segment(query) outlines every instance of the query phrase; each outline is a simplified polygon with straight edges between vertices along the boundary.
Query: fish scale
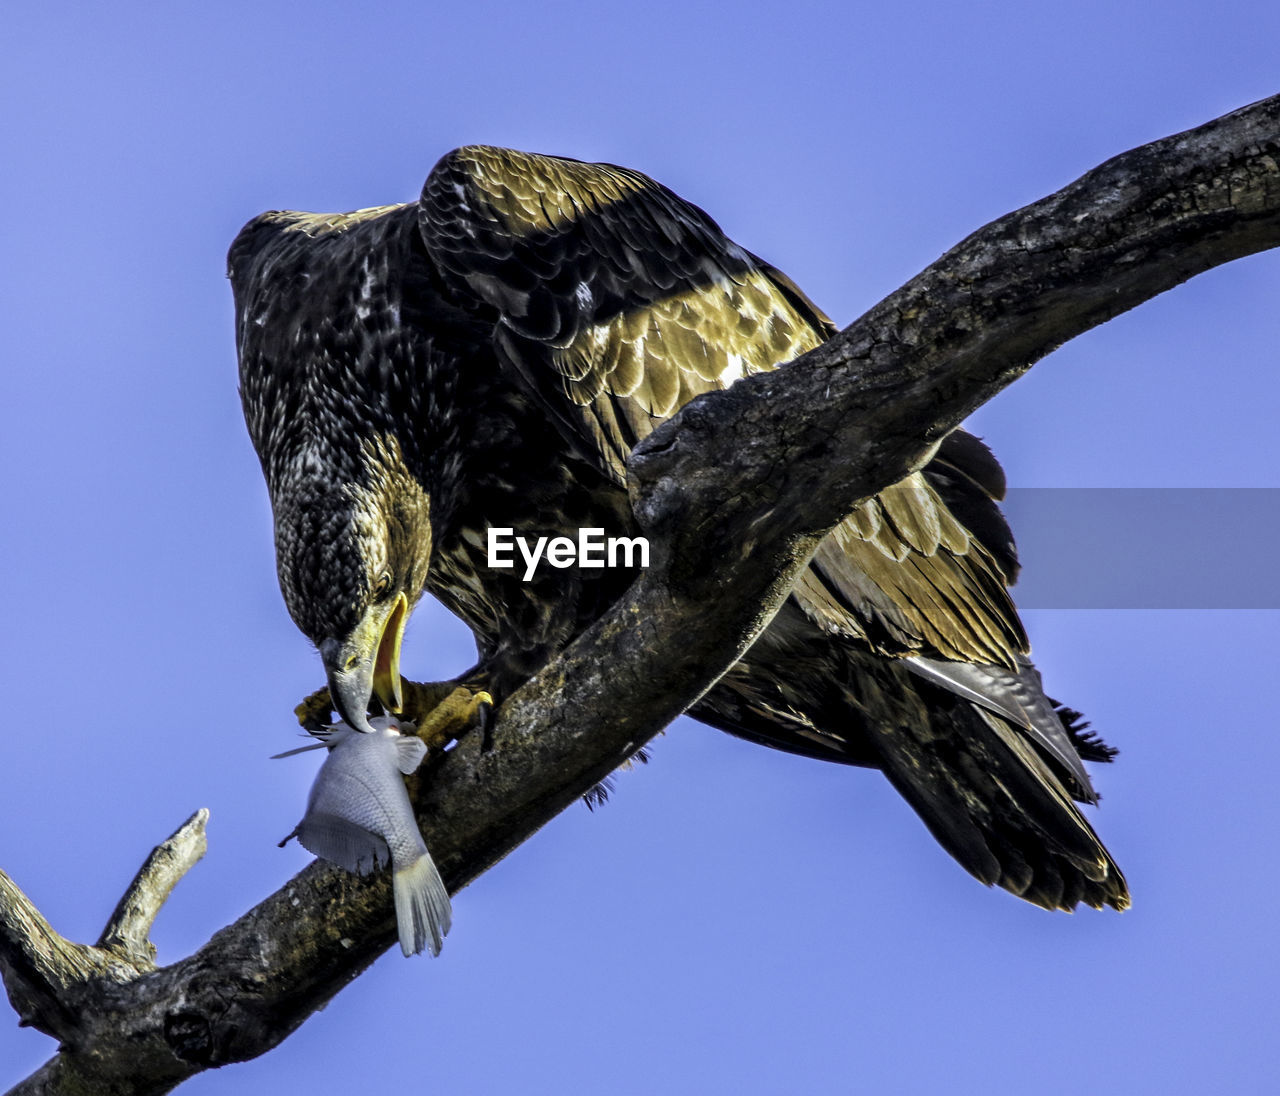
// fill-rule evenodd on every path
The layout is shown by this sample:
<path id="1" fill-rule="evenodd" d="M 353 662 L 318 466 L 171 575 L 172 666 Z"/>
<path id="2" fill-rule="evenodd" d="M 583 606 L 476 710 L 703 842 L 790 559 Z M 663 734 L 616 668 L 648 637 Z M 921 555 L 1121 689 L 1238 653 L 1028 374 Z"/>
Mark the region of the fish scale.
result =
<path id="1" fill-rule="evenodd" d="M 367 874 L 389 865 L 393 874 L 393 889 L 401 951 L 407 956 L 427 948 L 436 956 L 452 923 L 449 895 L 421 836 L 402 776 L 414 772 L 426 754 L 426 747 L 417 737 L 401 733 L 398 722 L 385 716 L 369 720 L 373 733 L 364 733 L 340 723 L 315 733 L 322 741 L 275 756 L 284 757 L 315 749 L 329 750 L 310 790 L 305 816 L 281 845 L 294 837 L 311 853 L 358 874 Z"/>

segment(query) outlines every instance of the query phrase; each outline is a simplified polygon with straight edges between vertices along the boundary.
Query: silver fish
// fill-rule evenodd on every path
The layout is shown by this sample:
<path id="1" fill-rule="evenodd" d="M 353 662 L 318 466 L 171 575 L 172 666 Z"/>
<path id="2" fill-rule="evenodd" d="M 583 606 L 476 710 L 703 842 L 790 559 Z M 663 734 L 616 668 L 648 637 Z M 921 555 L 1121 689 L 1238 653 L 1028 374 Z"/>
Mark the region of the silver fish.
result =
<path id="1" fill-rule="evenodd" d="M 386 717 L 371 718 L 372 733 L 358 731 L 342 722 L 314 733 L 323 741 L 274 756 L 283 757 L 326 747 L 329 752 L 311 788 L 304 818 L 280 845 L 295 837 L 311 853 L 361 875 L 390 864 L 393 870 L 393 890 L 401 950 L 407 956 L 421 952 L 426 947 L 437 956 L 452 920 L 450 897 L 418 829 L 401 774 L 413 773 L 426 755 L 426 745 L 416 736 L 401 733 L 397 721 Z"/>

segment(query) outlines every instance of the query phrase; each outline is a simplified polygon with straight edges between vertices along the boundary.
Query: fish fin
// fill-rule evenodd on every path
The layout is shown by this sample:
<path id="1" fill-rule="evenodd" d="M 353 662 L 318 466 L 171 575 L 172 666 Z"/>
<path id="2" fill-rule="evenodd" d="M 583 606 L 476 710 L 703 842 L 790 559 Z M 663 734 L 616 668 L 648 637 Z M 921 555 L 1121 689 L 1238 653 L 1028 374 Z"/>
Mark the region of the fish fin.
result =
<path id="1" fill-rule="evenodd" d="M 428 749 L 421 739 L 413 735 L 402 734 L 395 742 L 397 753 L 397 763 L 400 773 L 407 775 L 413 773 L 418 767 L 426 755 Z"/>
<path id="2" fill-rule="evenodd" d="M 380 836 L 337 816 L 322 812 L 311 812 L 304 818 L 295 831 L 301 845 L 316 856 L 334 863 L 354 873 L 367 874 L 390 862 L 390 854 L 386 841 Z"/>
<path id="3" fill-rule="evenodd" d="M 393 890 L 401 950 L 405 956 L 417 954 L 427 947 L 433 957 L 440 953 L 444 937 L 450 929 L 452 921 L 451 902 L 446 888 L 429 854 L 425 852 L 412 863 L 394 872 Z"/>
<path id="4" fill-rule="evenodd" d="M 343 724 L 318 727 L 306 732 L 319 741 L 271 756 L 271 759 L 281 759 L 305 752 L 323 748 L 331 748 L 350 733 L 350 729 Z"/>
<path id="5" fill-rule="evenodd" d="M 328 744 L 324 742 L 317 742 L 286 751 L 275 755 L 271 755 L 270 759 L 282 759 L 312 750 L 327 748 Z"/>

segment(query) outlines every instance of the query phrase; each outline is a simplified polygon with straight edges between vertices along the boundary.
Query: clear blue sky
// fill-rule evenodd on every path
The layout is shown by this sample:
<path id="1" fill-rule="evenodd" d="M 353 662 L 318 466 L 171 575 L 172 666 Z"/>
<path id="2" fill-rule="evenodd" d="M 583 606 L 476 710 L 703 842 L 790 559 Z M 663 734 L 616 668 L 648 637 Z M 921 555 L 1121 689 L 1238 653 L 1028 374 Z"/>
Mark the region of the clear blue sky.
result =
<path id="1" fill-rule="evenodd" d="M 0 51 L 4 327 L 0 621 L 0 863 L 69 938 L 92 941 L 143 855 L 198 806 L 211 808 L 210 852 L 175 892 L 154 930 L 162 962 L 184 956 L 308 861 L 301 849 L 274 846 L 299 818 L 315 759 L 267 760 L 294 742 L 290 708 L 321 681 L 318 659 L 287 618 L 276 586 L 266 494 L 239 415 L 225 249 L 244 220 L 267 208 L 338 210 L 411 199 L 442 152 L 475 141 L 622 163 L 648 172 L 709 211 L 736 239 L 786 270 L 843 324 L 984 222 L 1053 190 L 1110 156 L 1280 90 L 1280 7 L 1261 3 L 573 4 L 467 4 L 30 4 L 9 10 Z M 1131 1092 L 1275 1091 L 1280 736 L 1272 696 L 1280 617 L 1268 611 L 1036 611 L 1027 618 L 1049 691 L 1085 711 L 1123 756 L 1097 777 L 1104 799 L 1095 821 L 1133 885 L 1132 911 L 1051 915 L 981 887 L 951 862 L 879 776 L 776 755 L 681 720 L 602 812 L 575 807 L 457 898 L 454 930 L 439 961 L 386 956 L 271 1056 L 190 1081 L 187 1093 L 426 1091 L 478 1093 Z M 1262 255 L 1206 275 L 1066 346 L 976 417 L 1016 485 L 1278 487 L 1280 255 Z M 441 678 L 469 662 L 470 640 L 442 611 L 423 606 L 409 633 L 406 672 Z M 54 1044 L 0 1016 L 0 1088 L 45 1060 Z M 1196 568 L 1235 570 L 1234 544 L 1224 542 Z M 1133 535 L 1133 553 L 1161 553 L 1160 539 Z"/>

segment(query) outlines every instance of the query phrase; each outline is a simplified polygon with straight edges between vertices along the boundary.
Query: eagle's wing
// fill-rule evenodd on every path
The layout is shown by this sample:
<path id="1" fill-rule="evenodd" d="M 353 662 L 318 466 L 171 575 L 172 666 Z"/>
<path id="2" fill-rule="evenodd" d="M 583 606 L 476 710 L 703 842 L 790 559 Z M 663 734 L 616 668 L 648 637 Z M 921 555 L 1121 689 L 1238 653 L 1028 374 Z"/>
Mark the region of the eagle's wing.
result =
<path id="1" fill-rule="evenodd" d="M 541 404 L 619 485 L 625 483 L 625 460 L 636 442 L 693 397 L 791 359 L 819 344 L 832 330 L 830 322 L 785 277 L 726 238 L 708 216 L 647 177 L 626 169 L 483 147 L 452 151 L 431 172 L 420 200 L 420 228 L 429 253 L 445 275 L 493 310 L 500 352 Z"/>
<path id="2" fill-rule="evenodd" d="M 785 362 L 814 347 L 835 331 L 832 323 L 786 276 L 728 239 L 710 217 L 646 176 L 627 169 L 485 147 L 465 147 L 443 157 L 425 184 L 418 211 L 422 238 L 449 291 L 491 316 L 500 356 L 577 448 L 623 485 L 626 457 L 635 443 L 692 397 Z M 990 497 L 1002 489 L 998 466 L 977 440 L 959 433 L 928 468 L 865 503 L 825 540 L 795 592 L 811 619 L 832 632 L 855 637 L 890 655 L 923 656 L 1018 670 L 1027 641 L 1006 590 L 1013 545 Z M 951 513 L 939 490 L 983 520 L 995 541 L 989 550 Z"/>

